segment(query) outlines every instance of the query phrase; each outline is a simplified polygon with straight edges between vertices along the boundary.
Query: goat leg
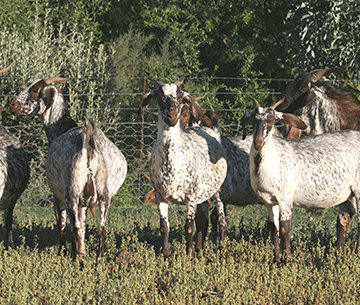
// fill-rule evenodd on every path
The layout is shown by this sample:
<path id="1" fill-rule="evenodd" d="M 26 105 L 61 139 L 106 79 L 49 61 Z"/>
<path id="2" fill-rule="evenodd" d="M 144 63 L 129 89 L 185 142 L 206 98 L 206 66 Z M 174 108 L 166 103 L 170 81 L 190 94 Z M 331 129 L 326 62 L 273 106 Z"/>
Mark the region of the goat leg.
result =
<path id="1" fill-rule="evenodd" d="M 168 210 L 168 205 L 156 192 L 156 199 L 158 203 L 158 207 L 160 215 L 160 230 L 162 238 L 163 244 L 163 254 L 165 258 L 169 258 L 169 244 L 168 246 L 169 238 L 169 231 Z"/>
<path id="2" fill-rule="evenodd" d="M 218 191 L 214 196 L 216 200 L 216 207 L 219 220 L 220 234 L 220 242 L 223 242 L 225 238 L 227 230 L 227 226 L 228 220 L 226 216 L 225 206 L 224 205 L 220 197 L 220 193 Z"/>
<path id="3" fill-rule="evenodd" d="M 186 253 L 189 254 L 192 248 L 193 241 L 194 221 L 195 217 L 195 213 L 197 206 L 196 204 L 189 204 L 188 202 L 187 207 L 187 213 L 185 226 L 186 242 Z"/>
<path id="4" fill-rule="evenodd" d="M 4 218 L 6 230 L 5 245 L 5 246 L 7 250 L 10 245 L 11 248 L 15 248 L 13 240 L 12 228 L 13 216 L 13 207 L 6 209 L 4 214 Z"/>
<path id="5" fill-rule="evenodd" d="M 65 238 L 66 216 L 66 210 L 61 208 L 60 206 L 60 202 L 55 196 L 54 199 L 54 205 L 57 218 L 57 222 L 59 233 L 59 237 L 60 243 L 59 248 L 58 255 L 61 255 L 62 248 L 64 248 L 64 255 L 68 254 L 67 253 L 66 243 Z"/>
<path id="6" fill-rule="evenodd" d="M 200 252 L 203 248 L 203 244 L 204 244 L 208 229 L 208 216 L 209 206 L 208 202 L 205 202 L 200 205 L 197 205 L 195 217 L 196 231 L 196 252 Z"/>
<path id="7" fill-rule="evenodd" d="M 97 260 L 98 262 L 104 257 L 105 249 L 106 229 L 106 220 L 108 209 L 110 205 L 111 198 L 109 194 L 107 189 L 105 189 L 103 194 L 99 196 L 99 209 L 100 213 L 99 228 L 99 251 Z"/>
<path id="8" fill-rule="evenodd" d="M 284 261 L 287 262 L 287 261 L 290 257 L 291 254 L 290 249 L 290 243 L 289 236 L 291 219 L 287 219 L 289 220 L 281 221 L 280 222 L 280 233 L 284 250 L 285 250 L 284 255 L 285 253 Z"/>
<path id="9" fill-rule="evenodd" d="M 354 213 L 353 213 L 350 201 L 347 201 L 339 205 L 339 208 L 337 220 L 337 237 L 336 246 L 339 248 L 343 248 L 345 245 L 346 237 L 348 228 L 349 228 L 350 221 Z"/>

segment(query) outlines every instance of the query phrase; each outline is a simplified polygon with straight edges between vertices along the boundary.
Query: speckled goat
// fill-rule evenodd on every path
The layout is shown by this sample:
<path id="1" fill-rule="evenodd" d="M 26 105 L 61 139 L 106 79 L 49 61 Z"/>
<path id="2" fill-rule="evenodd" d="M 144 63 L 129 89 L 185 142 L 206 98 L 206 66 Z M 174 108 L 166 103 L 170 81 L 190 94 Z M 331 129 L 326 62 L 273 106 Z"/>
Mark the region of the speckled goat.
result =
<path id="1" fill-rule="evenodd" d="M 202 203 L 214 195 L 216 199 L 216 204 L 220 218 L 221 230 L 226 231 L 226 222 L 223 207 L 219 194 L 220 188 L 226 176 L 227 169 L 225 153 L 219 141 L 220 137 L 219 131 L 208 128 L 193 127 L 186 130 L 181 129 L 179 118 L 184 99 L 191 105 L 193 100 L 189 98 L 189 94 L 180 90 L 177 84 L 165 84 L 157 83 L 158 89 L 154 89 L 143 97 L 138 113 L 142 112 L 147 103 L 154 98 L 158 106 L 158 130 L 157 139 L 151 154 L 150 165 L 150 177 L 155 189 L 157 202 L 160 214 L 160 229 L 163 240 L 163 253 L 165 257 L 169 256 L 168 236 L 169 237 L 168 203 L 185 204 L 187 208 L 187 212 L 185 228 L 186 236 L 186 249 L 188 254 L 192 246 L 192 240 L 195 212 L 197 205 L 202 204 L 206 210 L 207 203 Z"/>
<path id="2" fill-rule="evenodd" d="M 242 119 L 242 124 L 251 119 L 254 125 L 253 141 L 250 152 L 250 167 L 251 185 L 257 195 L 267 208 L 272 229 L 272 237 L 274 244 L 275 261 L 279 261 L 280 249 L 279 233 L 284 240 L 284 246 L 288 253 L 290 252 L 289 237 L 290 224 L 293 206 L 299 206 L 305 208 L 327 208 L 340 204 L 348 199 L 352 201 L 356 207 L 358 220 L 358 226 L 360 231 L 360 132 L 352 130 L 328 133 L 311 137 L 291 140 L 273 136 L 272 130 L 276 121 L 281 120 L 290 125 L 302 130 L 306 129 L 306 124 L 295 115 L 274 111 L 275 107 L 263 108 L 258 105 L 256 109 L 248 112 Z M 358 239 L 357 250 L 360 244 Z"/>
<path id="3" fill-rule="evenodd" d="M 244 206 L 252 204 L 261 204 L 261 202 L 253 190 L 251 186 L 249 167 L 249 155 L 252 142 L 251 138 L 242 139 L 242 136 L 229 137 L 221 136 L 220 141 L 226 153 L 227 165 L 227 173 L 226 178 L 220 189 L 220 198 L 224 205 L 224 209 L 229 204 L 239 206 Z M 180 119 L 181 125 L 184 129 L 196 125 L 205 125 L 209 127 L 212 127 L 210 120 L 204 113 L 195 100 L 194 107 L 188 107 L 185 103 L 182 109 Z M 211 235 L 214 240 L 216 239 L 218 232 L 218 220 L 217 209 L 213 209 L 211 216 L 212 227 L 211 231 Z M 198 215 L 201 211 L 197 210 L 195 221 L 197 219 Z M 201 233 L 203 237 L 205 235 L 204 229 Z M 220 239 L 225 238 L 222 235 Z M 192 111 L 192 109 L 196 109 L 196 111 Z"/>
<path id="4" fill-rule="evenodd" d="M 7 130 L 3 125 L 0 125 L 0 209 L 4 211 L 5 230 L 6 230 L 5 240 L 4 244 L 6 248 L 10 246 L 14 249 L 14 245 L 12 232 L 13 212 L 16 202 L 26 188 L 29 180 L 30 170 L 28 158 L 26 153 L 19 143 Z M 0 70 L 0 74 L 4 73 L 9 70 L 11 66 L 7 67 L 7 68 Z M 1 113 L 1 107 L 0 109 L 0 115 Z"/>
<path id="5" fill-rule="evenodd" d="M 308 126 L 305 131 L 308 135 L 316 135 L 328 132 L 350 129 L 360 131 L 360 107 L 349 94 L 340 91 L 334 88 L 330 83 L 328 77 L 334 74 L 339 74 L 343 73 L 348 69 L 349 65 L 345 65 L 340 67 L 321 69 L 316 69 L 309 72 L 302 73 L 291 83 L 286 86 L 282 92 L 280 100 L 284 100 L 276 110 L 288 113 L 293 113 L 302 119 Z M 350 221 L 355 212 L 351 202 L 347 201 L 339 206 L 339 211 L 337 221 L 337 246 L 342 248 L 345 244 L 346 236 Z M 289 138 L 300 138 L 302 131 L 291 126 L 285 125 L 286 135 Z"/>
<path id="6" fill-rule="evenodd" d="M 85 252 L 85 222 L 88 209 L 95 215 L 95 205 L 99 205 L 100 216 L 99 223 L 99 248 L 98 261 L 104 254 L 104 247 L 106 232 L 105 226 L 107 213 L 112 196 L 118 191 L 124 180 L 127 172 L 127 163 L 122 153 L 105 135 L 101 130 L 96 128 L 92 120 L 86 118 L 84 126 L 78 126 L 72 119 L 67 105 L 61 93 L 52 83 L 57 82 L 65 83 L 68 79 L 61 78 L 52 78 L 44 80 L 38 80 L 34 82 L 15 97 L 10 106 L 12 111 L 16 115 L 36 115 L 42 120 L 49 143 L 48 154 L 46 162 L 46 175 L 48 183 L 54 195 L 54 200 L 57 210 L 60 241 L 59 255 L 63 246 L 66 252 L 65 238 L 66 211 L 69 217 L 72 231 L 72 257 L 75 261 L 77 255 Z"/>

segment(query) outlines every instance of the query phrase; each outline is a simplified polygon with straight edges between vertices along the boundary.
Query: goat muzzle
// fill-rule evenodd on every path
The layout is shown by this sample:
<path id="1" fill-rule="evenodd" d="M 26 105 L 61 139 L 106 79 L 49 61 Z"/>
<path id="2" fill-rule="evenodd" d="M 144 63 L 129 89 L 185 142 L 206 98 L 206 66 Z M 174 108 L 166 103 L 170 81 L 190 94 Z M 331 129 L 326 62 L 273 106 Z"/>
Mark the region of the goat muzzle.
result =
<path id="1" fill-rule="evenodd" d="M 254 140 L 254 148 L 258 151 L 260 151 L 263 147 L 265 142 L 263 137 L 256 137 Z"/>
<path id="2" fill-rule="evenodd" d="M 169 111 L 166 116 L 164 120 L 166 124 L 172 127 L 175 126 L 178 120 L 178 112 L 176 111 Z"/>

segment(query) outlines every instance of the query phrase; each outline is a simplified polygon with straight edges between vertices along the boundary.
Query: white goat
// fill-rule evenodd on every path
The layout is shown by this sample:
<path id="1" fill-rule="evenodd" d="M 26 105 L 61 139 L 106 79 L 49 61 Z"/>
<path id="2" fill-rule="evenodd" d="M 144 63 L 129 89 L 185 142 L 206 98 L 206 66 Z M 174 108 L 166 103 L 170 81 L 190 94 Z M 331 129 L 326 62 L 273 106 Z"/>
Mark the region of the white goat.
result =
<path id="1" fill-rule="evenodd" d="M 190 98 L 188 93 L 181 91 L 176 84 L 164 84 L 156 83 L 158 88 L 145 95 L 141 101 L 138 113 L 142 112 L 147 103 L 154 97 L 158 105 L 158 133 L 156 142 L 151 153 L 150 168 L 150 177 L 155 189 L 157 202 L 160 214 L 160 229 L 163 240 L 163 253 L 165 257 L 169 256 L 168 238 L 169 234 L 168 207 L 168 202 L 179 204 L 186 204 L 187 212 L 185 228 L 186 236 L 186 249 L 188 254 L 192 246 L 192 239 L 195 211 L 198 204 L 202 204 L 206 210 L 209 204 L 203 202 L 215 195 L 222 232 L 226 231 L 226 222 L 222 203 L 219 194 L 219 190 L 225 178 L 227 169 L 225 153 L 220 143 L 220 132 L 209 128 L 194 127 L 183 130 L 180 125 L 180 117 L 183 99 L 190 104 L 195 100 Z"/>
<path id="2" fill-rule="evenodd" d="M 293 114 L 281 113 L 274 110 L 277 105 L 267 108 L 262 108 L 259 104 L 256 109 L 248 112 L 242 119 L 242 124 L 251 119 L 254 125 L 253 142 L 250 153 L 250 165 L 251 185 L 255 192 L 268 209 L 270 222 L 272 226 L 272 237 L 274 244 L 275 261 L 279 260 L 280 253 L 279 234 L 284 238 L 284 248 L 290 253 L 289 237 L 290 221 L 294 205 L 309 209 L 314 208 L 327 208 L 340 204 L 349 199 L 355 204 L 360 228 L 360 133 L 356 131 L 347 131 L 328 133 L 312 137 L 308 137 L 296 140 L 291 140 L 273 136 L 272 131 L 277 120 L 281 120 L 290 125 L 302 130 L 306 129 L 306 124 Z M 357 250 L 360 245 L 358 240 Z"/>
<path id="3" fill-rule="evenodd" d="M 306 133 L 310 135 L 315 135 L 335 131 L 350 129 L 360 131 L 360 107 L 351 96 L 334 88 L 330 83 L 327 77 L 336 74 L 344 73 L 348 69 L 349 64 L 340 67 L 320 69 L 316 69 L 309 72 L 304 72 L 297 76 L 295 80 L 286 86 L 283 90 L 280 99 L 284 101 L 278 106 L 276 110 L 288 113 L 293 113 L 303 120 L 307 125 Z M 337 246 L 342 248 L 345 244 L 346 236 L 350 221 L 355 212 L 350 202 L 348 200 L 339 206 L 339 211 L 337 221 Z M 289 138 L 300 138 L 302 131 L 292 127 L 285 125 L 286 135 Z"/>
<path id="4" fill-rule="evenodd" d="M 22 91 L 15 97 L 10 106 L 12 111 L 16 115 L 35 115 L 40 117 L 43 122 L 49 143 L 48 154 L 46 164 L 46 174 L 49 186 L 54 194 L 54 202 L 57 209 L 60 238 L 59 255 L 63 246 L 66 252 L 65 238 L 66 210 L 70 220 L 72 231 L 72 257 L 75 261 L 77 255 L 85 252 L 85 223 L 88 207 L 95 215 L 95 205 L 99 204 L 100 215 L 99 226 L 99 250 L 98 261 L 104 254 L 104 247 L 106 232 L 105 226 L 106 217 L 112 196 L 116 193 L 124 181 L 127 171 L 127 163 L 122 153 L 105 135 L 102 131 L 96 128 L 92 120 L 85 120 L 85 126 L 77 127 L 76 123 L 72 120 L 66 103 L 61 92 L 51 83 L 56 82 L 65 82 L 70 79 L 58 78 L 52 78 L 44 80 L 38 80 Z"/>

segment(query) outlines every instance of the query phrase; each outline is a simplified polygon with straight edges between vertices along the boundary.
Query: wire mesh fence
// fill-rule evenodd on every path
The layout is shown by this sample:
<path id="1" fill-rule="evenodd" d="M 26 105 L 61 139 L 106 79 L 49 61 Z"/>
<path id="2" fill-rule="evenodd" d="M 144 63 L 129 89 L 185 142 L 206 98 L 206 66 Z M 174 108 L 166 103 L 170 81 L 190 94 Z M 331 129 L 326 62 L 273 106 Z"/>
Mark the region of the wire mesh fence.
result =
<path id="1" fill-rule="evenodd" d="M 127 206 L 141 204 L 146 193 L 152 189 L 148 174 L 148 159 L 157 136 L 157 128 L 156 123 L 157 117 L 157 113 L 156 109 L 147 109 L 144 121 L 135 121 L 129 117 L 129 122 L 113 123 L 107 123 L 97 122 L 97 127 L 105 131 L 106 135 L 119 147 L 125 156 L 128 163 L 128 173 L 124 183 L 119 192 L 115 195 L 118 200 L 113 200 L 123 205 Z M 8 131 L 19 139 L 30 158 L 31 175 L 28 186 L 16 205 L 21 206 L 35 205 L 39 206 L 47 206 L 52 205 L 52 194 L 47 184 L 45 176 L 45 163 L 47 152 L 47 140 L 45 134 L 44 128 L 42 124 L 34 124 L 27 126 L 7 126 Z M 223 130 L 233 135 L 240 132 L 238 124 L 223 126 Z"/>
<path id="2" fill-rule="evenodd" d="M 78 106 L 73 104 L 72 111 L 77 112 L 74 117 L 83 117 L 82 112 L 86 113 L 113 112 L 107 116 L 113 118 L 121 114 L 121 119 L 117 118 L 107 122 L 99 121 L 96 122 L 97 127 L 104 131 L 107 136 L 118 146 L 125 156 L 128 163 L 128 173 L 123 185 L 115 196 L 117 204 L 125 206 L 134 206 L 142 203 L 145 194 L 152 189 L 148 174 L 148 157 L 156 140 L 157 134 L 157 109 L 153 108 L 146 109 L 144 118 L 135 120 L 131 114 L 138 109 L 128 107 L 120 108 L 116 108 L 107 107 L 108 104 L 107 100 L 108 96 L 114 97 L 114 93 L 109 93 L 103 92 L 100 96 L 104 106 L 92 109 L 75 108 Z M 52 194 L 47 184 L 45 176 L 45 163 L 47 152 L 47 141 L 43 125 L 37 120 L 29 119 L 22 125 L 16 125 L 6 126 L 10 132 L 20 141 L 28 154 L 30 159 L 31 174 L 28 186 L 18 202 L 18 206 L 27 206 L 31 205 L 44 206 L 52 205 Z M 229 135 L 233 136 L 241 133 L 239 121 L 231 125 L 221 126 L 223 135 Z M 228 109 L 218 109 L 220 113 L 224 112 L 231 116 L 238 117 L 240 111 Z M 265 94 L 270 95 L 279 95 L 280 92 L 271 91 L 267 92 L 260 91 L 250 93 L 255 96 Z M 142 93 L 129 93 L 134 99 L 138 100 Z M 237 94 L 243 95 L 245 92 L 222 92 L 228 95 Z M 10 100 L 12 96 L 2 95 L 3 98 Z M 73 99 L 68 94 L 64 94 L 65 99 Z M 290 80 L 278 80 L 285 84 Z M 82 124 L 82 120 L 78 120 L 78 124 Z M 209 96 L 213 92 L 206 92 Z M 193 94 L 200 95 L 204 92 Z M 9 112 L 8 108 L 3 111 Z M 218 96 L 221 92 L 216 92 Z"/>

